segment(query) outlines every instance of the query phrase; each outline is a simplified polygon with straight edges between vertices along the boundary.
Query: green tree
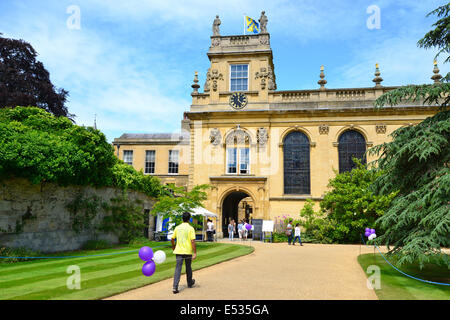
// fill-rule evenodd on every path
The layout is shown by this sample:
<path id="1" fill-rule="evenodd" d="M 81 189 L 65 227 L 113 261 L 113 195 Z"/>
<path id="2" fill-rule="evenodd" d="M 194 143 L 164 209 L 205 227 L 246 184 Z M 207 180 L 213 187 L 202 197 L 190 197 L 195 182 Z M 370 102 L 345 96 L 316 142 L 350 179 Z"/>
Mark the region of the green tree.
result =
<path id="1" fill-rule="evenodd" d="M 393 90 L 379 97 L 375 102 L 375 107 L 391 106 L 407 101 L 421 101 L 425 104 L 439 106 L 440 112 L 413 127 L 406 127 L 398 129 L 391 134 L 393 141 L 376 146 L 369 150 L 369 154 L 380 156 L 374 163 L 383 173 L 374 181 L 373 190 L 379 195 L 385 195 L 398 191 L 398 194 L 385 214 L 377 220 L 377 224 L 384 229 L 384 233 L 379 237 L 379 241 L 385 243 L 392 254 L 398 254 L 398 264 L 419 262 L 420 266 L 441 252 L 441 247 L 448 247 L 450 243 L 450 130 L 450 113 L 447 109 L 450 97 L 449 73 L 442 81 L 429 85 L 410 85 Z M 446 4 L 427 14 L 436 16 L 440 19 L 432 26 L 436 27 L 418 41 L 418 47 L 429 48 L 436 48 L 440 51 L 436 56 L 449 53 L 450 33 L 450 4 Z M 444 62 L 449 61 L 448 55 Z"/>
<path id="2" fill-rule="evenodd" d="M 359 243 L 365 228 L 374 226 L 376 219 L 383 215 L 385 211 L 389 206 L 396 193 L 395 191 L 385 194 L 377 195 L 370 190 L 370 186 L 382 173 L 381 171 L 369 170 L 357 159 L 353 159 L 357 165 L 352 171 L 336 174 L 335 178 L 330 179 L 329 186 L 331 190 L 327 192 L 320 204 L 322 213 L 327 215 L 323 221 L 318 221 L 322 239 L 328 239 L 334 242 L 343 243 Z"/>
<path id="3" fill-rule="evenodd" d="M 170 218 L 173 225 L 169 225 L 170 230 L 182 222 L 182 214 L 186 211 L 192 212 L 193 209 L 197 207 L 203 207 L 203 203 L 207 198 L 207 193 L 205 192 L 209 187 L 209 185 L 196 185 L 191 191 L 187 191 L 182 187 L 177 187 L 172 184 L 166 187 L 170 192 L 160 196 L 157 203 L 154 206 L 151 212 L 154 215 L 161 214 L 163 215 L 163 219 Z"/>
<path id="4" fill-rule="evenodd" d="M 115 157 L 113 148 L 107 141 L 103 133 L 90 127 L 83 127 L 75 125 L 67 117 L 57 117 L 39 108 L 33 107 L 0 108 L 0 180 L 16 177 L 25 178 L 34 183 L 51 182 L 63 185 L 90 185 L 96 187 L 106 186 L 139 191 L 153 197 L 159 196 L 164 190 L 156 177 L 147 176 Z"/>

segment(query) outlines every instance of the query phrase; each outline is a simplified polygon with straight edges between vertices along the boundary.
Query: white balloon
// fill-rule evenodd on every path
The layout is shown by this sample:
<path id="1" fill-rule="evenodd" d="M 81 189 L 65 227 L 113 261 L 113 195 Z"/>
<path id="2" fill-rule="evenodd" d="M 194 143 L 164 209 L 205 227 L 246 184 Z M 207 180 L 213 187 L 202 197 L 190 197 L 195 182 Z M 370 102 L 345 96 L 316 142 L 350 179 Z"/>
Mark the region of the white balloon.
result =
<path id="1" fill-rule="evenodd" d="M 372 240 L 376 238 L 376 234 L 372 234 L 367 238 L 370 240 Z"/>
<path id="2" fill-rule="evenodd" d="M 159 250 L 155 252 L 153 256 L 153 260 L 156 264 L 160 264 L 164 262 L 166 258 L 166 255 L 164 251 L 160 250 Z"/>

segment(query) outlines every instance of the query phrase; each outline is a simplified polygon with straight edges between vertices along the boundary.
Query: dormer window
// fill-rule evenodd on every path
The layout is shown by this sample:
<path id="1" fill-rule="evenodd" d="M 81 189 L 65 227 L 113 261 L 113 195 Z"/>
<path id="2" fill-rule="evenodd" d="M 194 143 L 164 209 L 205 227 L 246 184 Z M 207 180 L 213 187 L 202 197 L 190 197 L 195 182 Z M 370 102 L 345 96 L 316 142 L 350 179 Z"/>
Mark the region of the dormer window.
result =
<path id="1" fill-rule="evenodd" d="M 248 91 L 248 64 L 232 64 L 230 70 L 230 91 Z"/>

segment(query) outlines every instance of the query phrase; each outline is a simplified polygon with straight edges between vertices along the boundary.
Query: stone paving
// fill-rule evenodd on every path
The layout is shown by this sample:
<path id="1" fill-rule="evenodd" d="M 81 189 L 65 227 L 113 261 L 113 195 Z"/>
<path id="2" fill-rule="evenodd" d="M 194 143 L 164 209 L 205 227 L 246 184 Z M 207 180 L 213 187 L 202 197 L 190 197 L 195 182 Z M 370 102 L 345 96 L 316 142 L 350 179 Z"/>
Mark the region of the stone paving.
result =
<path id="1" fill-rule="evenodd" d="M 257 241 L 248 241 L 243 244 L 253 246 L 256 250 L 251 254 L 193 272 L 196 283 L 195 288 L 187 288 L 186 277 L 182 275 L 178 294 L 172 294 L 172 278 L 108 298 L 116 299 L 164 300 L 175 299 L 198 300 L 219 300 L 223 299 L 232 300 L 277 300 L 282 299 L 291 300 L 314 299 L 356 299 L 360 300 L 377 299 L 375 292 L 367 287 L 367 277 L 357 261 L 357 257 L 360 253 L 373 253 L 373 247 L 368 247 L 356 245 L 333 245 L 309 244 L 290 246 L 285 243 L 264 243 Z M 244 243 L 239 240 L 234 243 Z"/>

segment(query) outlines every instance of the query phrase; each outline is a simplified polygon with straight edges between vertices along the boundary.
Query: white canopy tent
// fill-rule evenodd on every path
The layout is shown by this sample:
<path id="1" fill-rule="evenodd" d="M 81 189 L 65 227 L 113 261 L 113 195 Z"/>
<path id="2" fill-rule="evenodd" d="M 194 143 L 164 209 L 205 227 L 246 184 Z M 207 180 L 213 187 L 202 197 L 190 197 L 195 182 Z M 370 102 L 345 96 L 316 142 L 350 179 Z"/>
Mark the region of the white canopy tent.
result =
<path id="1" fill-rule="evenodd" d="M 215 218 L 216 220 L 215 226 L 216 225 L 217 227 L 217 221 L 218 215 L 202 207 L 195 207 L 191 212 L 191 216 L 203 216 L 203 222 L 202 239 L 205 239 L 206 235 L 206 231 L 205 227 L 206 227 L 205 219 L 211 218 Z M 158 214 L 157 225 L 156 227 L 156 231 L 162 231 L 162 226 L 163 222 L 161 214 Z M 167 236 L 167 240 L 170 240 L 173 232 L 168 232 Z"/>
<path id="2" fill-rule="evenodd" d="M 202 239 L 205 239 L 206 237 L 206 231 L 205 226 L 206 228 L 205 218 L 215 218 L 216 220 L 215 226 L 217 226 L 217 221 L 218 215 L 202 207 L 196 207 L 191 214 L 192 216 L 196 216 L 200 215 L 204 217 L 203 220 L 203 226 L 202 235 Z M 216 235 L 215 236 L 214 234 L 213 239 L 216 239 Z"/>

